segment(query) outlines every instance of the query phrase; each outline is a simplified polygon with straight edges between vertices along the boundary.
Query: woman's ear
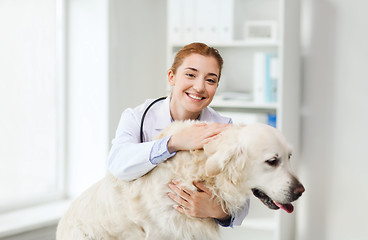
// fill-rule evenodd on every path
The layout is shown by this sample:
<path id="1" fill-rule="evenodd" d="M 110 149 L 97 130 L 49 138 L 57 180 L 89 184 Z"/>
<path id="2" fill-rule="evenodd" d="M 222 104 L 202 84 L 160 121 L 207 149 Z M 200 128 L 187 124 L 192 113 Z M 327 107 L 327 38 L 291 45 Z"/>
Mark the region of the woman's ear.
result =
<path id="1" fill-rule="evenodd" d="M 170 86 L 174 86 L 175 84 L 174 78 L 174 74 L 172 70 L 169 70 L 168 73 L 168 81 L 170 85 Z"/>

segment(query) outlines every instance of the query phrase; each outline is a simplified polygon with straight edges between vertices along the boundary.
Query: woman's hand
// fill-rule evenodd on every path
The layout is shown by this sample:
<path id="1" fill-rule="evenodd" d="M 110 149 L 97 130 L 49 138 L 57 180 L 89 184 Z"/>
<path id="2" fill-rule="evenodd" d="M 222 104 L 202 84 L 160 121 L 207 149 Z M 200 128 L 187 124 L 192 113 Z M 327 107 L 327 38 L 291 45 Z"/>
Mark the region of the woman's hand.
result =
<path id="1" fill-rule="evenodd" d="M 168 149 L 170 153 L 177 151 L 184 150 L 189 150 L 202 149 L 204 144 L 208 143 L 211 140 L 217 137 L 229 124 L 213 123 L 200 123 L 192 126 L 176 134 L 172 135 L 168 143 Z"/>
<path id="2" fill-rule="evenodd" d="M 169 185 L 170 189 L 176 194 L 170 193 L 167 195 L 179 205 L 174 207 L 178 212 L 189 215 L 193 217 L 208 218 L 215 218 L 221 220 L 229 218 L 229 215 L 225 212 L 223 210 L 220 203 L 216 197 L 212 197 L 210 190 L 201 182 L 194 182 L 194 186 L 199 190 L 193 191 L 184 187 L 180 186 L 180 183 L 174 180 Z"/>

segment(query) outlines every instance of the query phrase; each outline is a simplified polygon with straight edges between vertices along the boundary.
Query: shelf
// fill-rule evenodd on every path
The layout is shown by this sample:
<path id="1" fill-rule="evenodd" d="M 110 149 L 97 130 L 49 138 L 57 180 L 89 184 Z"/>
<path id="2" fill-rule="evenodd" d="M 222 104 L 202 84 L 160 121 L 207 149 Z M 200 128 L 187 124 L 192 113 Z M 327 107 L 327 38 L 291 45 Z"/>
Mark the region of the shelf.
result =
<path id="1" fill-rule="evenodd" d="M 226 100 L 218 99 L 214 98 L 210 106 L 216 108 L 226 108 L 241 109 L 245 109 L 264 110 L 269 110 L 276 111 L 278 107 L 278 103 L 265 103 L 263 104 L 245 101 L 237 100 Z"/>
<path id="2" fill-rule="evenodd" d="M 276 48 L 279 47 L 279 43 L 274 41 L 263 40 L 256 41 L 236 40 L 232 41 L 226 42 L 216 42 L 206 41 L 206 44 L 210 45 L 210 46 L 218 48 L 219 47 L 272 47 Z M 189 43 L 185 42 L 177 42 L 175 43 L 171 43 L 171 46 L 180 48 Z"/>

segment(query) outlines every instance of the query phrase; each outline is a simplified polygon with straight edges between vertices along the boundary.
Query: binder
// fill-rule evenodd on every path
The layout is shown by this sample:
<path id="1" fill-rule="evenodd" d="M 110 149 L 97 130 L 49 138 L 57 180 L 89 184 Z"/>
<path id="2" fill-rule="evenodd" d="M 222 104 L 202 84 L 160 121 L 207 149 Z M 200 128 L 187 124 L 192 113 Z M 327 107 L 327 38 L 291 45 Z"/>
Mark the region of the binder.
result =
<path id="1" fill-rule="evenodd" d="M 278 88 L 279 70 L 279 60 L 277 55 L 275 54 L 276 55 L 272 55 L 272 57 L 270 61 L 270 102 L 277 102 L 278 98 L 277 99 L 278 92 Z"/>
<path id="2" fill-rule="evenodd" d="M 234 19 L 233 15 L 234 7 L 234 0 L 168 0 L 168 15 L 169 41 L 172 43 L 187 43 L 196 41 L 200 41 L 209 43 L 220 42 L 230 42 L 233 38 L 233 23 Z"/>
<path id="3" fill-rule="evenodd" d="M 169 41 L 173 43 L 178 43 L 182 41 L 183 37 L 183 10 L 182 12 L 183 6 L 183 1 L 186 1 L 184 0 L 169 0 L 168 3 L 168 28 L 169 34 L 168 32 L 169 37 Z"/>
<path id="4" fill-rule="evenodd" d="M 197 0 L 196 10 L 197 16 L 197 37 L 199 41 L 208 42 L 212 42 L 216 41 L 218 36 L 219 14 L 219 0 Z"/>
<path id="5" fill-rule="evenodd" d="M 265 82 L 266 77 L 265 73 L 266 65 L 266 57 L 265 53 L 261 52 L 256 52 L 254 55 L 253 77 L 253 99 L 254 103 L 258 103 L 261 104 L 265 102 L 265 88 L 266 80 Z"/>
<path id="6" fill-rule="evenodd" d="M 277 102 L 278 80 L 278 58 L 276 54 L 267 53 L 261 52 L 257 52 L 254 56 L 254 79 L 253 83 L 254 85 L 253 90 L 254 98 L 254 102 L 259 104 L 268 103 L 272 103 Z"/>
<path id="7" fill-rule="evenodd" d="M 183 4 L 182 6 L 183 16 L 183 36 L 182 41 L 186 42 L 187 43 L 199 40 L 198 39 L 196 35 L 197 21 L 196 13 L 197 11 L 196 4 L 196 0 L 181 0 Z M 179 10 L 181 9 L 176 9 Z"/>
<path id="8" fill-rule="evenodd" d="M 234 0 L 218 0 L 219 10 L 219 18 L 218 33 L 218 37 L 219 41 L 226 42 L 232 41 L 233 40 L 233 36 L 234 12 Z"/>

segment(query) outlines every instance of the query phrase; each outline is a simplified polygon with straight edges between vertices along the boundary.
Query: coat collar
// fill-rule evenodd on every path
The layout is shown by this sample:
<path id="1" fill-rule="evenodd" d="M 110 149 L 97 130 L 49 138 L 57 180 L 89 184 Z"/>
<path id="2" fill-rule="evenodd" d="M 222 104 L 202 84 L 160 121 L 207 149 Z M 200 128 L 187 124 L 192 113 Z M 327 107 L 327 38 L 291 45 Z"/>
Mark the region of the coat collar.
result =
<path id="1" fill-rule="evenodd" d="M 170 97 L 172 96 L 168 96 L 167 98 L 160 103 L 158 111 L 158 117 L 157 122 L 155 125 L 155 129 L 158 130 L 162 130 L 166 127 L 172 122 L 172 118 L 170 112 Z"/>

